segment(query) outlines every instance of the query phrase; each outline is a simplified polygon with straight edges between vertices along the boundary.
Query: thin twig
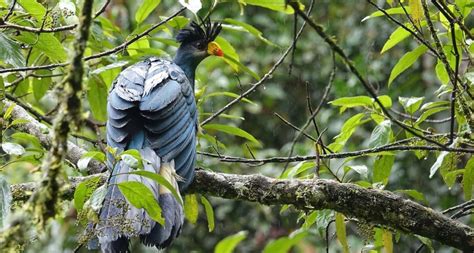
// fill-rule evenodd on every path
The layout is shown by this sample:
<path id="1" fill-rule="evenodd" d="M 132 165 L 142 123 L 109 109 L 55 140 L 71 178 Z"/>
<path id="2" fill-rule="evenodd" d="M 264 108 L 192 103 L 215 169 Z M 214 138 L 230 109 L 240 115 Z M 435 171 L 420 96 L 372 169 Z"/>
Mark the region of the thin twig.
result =
<path id="1" fill-rule="evenodd" d="M 17 0 L 13 0 L 8 12 L 3 19 L 4 22 L 6 22 L 13 13 L 15 6 L 17 2 Z"/>
<path id="2" fill-rule="evenodd" d="M 102 7 L 95 13 L 93 19 L 95 19 L 99 16 L 104 12 L 111 1 L 112 0 L 106 0 L 106 1 Z"/>
<path id="3" fill-rule="evenodd" d="M 279 114 L 275 112 L 274 115 L 276 116 L 283 122 L 287 125 L 289 126 L 298 132 L 301 132 L 302 136 L 303 135 L 314 142 L 317 142 L 317 139 L 308 134 L 304 132 L 296 126 L 294 125 Z"/>
<path id="4" fill-rule="evenodd" d="M 6 23 L 0 25 L 0 29 L 14 29 L 16 30 L 29 32 L 36 33 L 51 33 L 63 31 L 69 31 L 75 29 L 77 26 L 77 24 L 68 25 L 59 27 L 49 28 L 39 28 L 24 26 L 18 25 L 13 23 L 5 22 Z"/>
<path id="5" fill-rule="evenodd" d="M 405 145 L 395 145 L 390 144 L 382 146 L 368 149 L 364 149 L 356 151 L 344 152 L 318 155 L 322 159 L 336 159 L 352 157 L 356 157 L 388 151 L 414 151 L 418 150 L 429 151 L 445 151 L 463 153 L 470 154 L 474 154 L 474 149 L 433 146 L 413 145 L 415 146 Z M 313 160 L 318 157 L 315 155 L 302 156 L 282 157 L 274 157 L 259 159 L 250 159 L 239 157 L 230 156 L 219 154 L 219 155 L 211 153 L 199 151 L 198 154 L 210 157 L 217 158 L 222 162 L 235 163 L 240 163 L 257 164 L 262 165 L 268 163 L 283 163 L 307 161 Z"/>

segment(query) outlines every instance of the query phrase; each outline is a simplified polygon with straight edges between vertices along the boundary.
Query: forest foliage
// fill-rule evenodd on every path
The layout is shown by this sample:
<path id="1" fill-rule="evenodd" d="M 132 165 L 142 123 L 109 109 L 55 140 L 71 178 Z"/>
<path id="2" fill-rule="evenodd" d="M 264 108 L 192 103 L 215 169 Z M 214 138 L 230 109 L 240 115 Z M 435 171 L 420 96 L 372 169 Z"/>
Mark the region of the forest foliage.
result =
<path id="1" fill-rule="evenodd" d="M 67 139 L 86 151 L 78 161 L 62 160 L 59 178 L 60 186 L 68 185 L 68 178 L 90 175 L 89 166 L 94 161 L 105 165 L 107 151 L 136 169 L 133 173 L 154 180 L 178 195 L 168 181 L 159 175 L 140 170 L 144 162 L 136 149 L 119 153 L 107 146 L 104 140 L 107 115 L 107 96 L 113 81 L 123 68 L 151 56 L 172 58 L 178 45 L 173 36 L 192 21 L 207 17 L 223 23 L 223 31 L 216 40 L 224 51 L 224 58 L 210 57 L 199 66 L 195 93 L 199 111 L 198 166 L 207 170 L 239 174 L 261 173 L 279 179 L 301 179 L 324 178 L 397 193 L 440 212 L 452 207 L 447 214 L 471 227 L 474 223 L 472 195 L 474 190 L 474 55 L 473 2 L 468 0 L 438 1 L 416 0 L 394 1 L 275 1 L 249 0 L 227 1 L 158 1 L 154 0 L 122 1 L 94 0 L 93 18 L 83 60 L 85 73 L 82 80 L 80 118 L 82 124 L 71 128 Z M 0 224 L 5 237 L 16 212 L 26 209 L 23 201 L 14 201 L 9 186 L 27 182 L 40 182 L 47 173 L 44 168 L 51 145 L 21 127 L 30 121 L 12 116 L 17 105 L 41 122 L 45 134 L 50 133 L 59 110 L 75 47 L 83 1 L 63 0 L 0 0 L 0 110 L 1 114 L 0 187 Z M 266 252 L 314 252 L 326 249 L 348 252 L 400 252 L 422 248 L 429 251 L 450 249 L 430 239 L 370 223 L 330 210 L 298 210 L 289 205 L 270 207 L 190 193 L 183 202 L 188 223 L 183 233 L 168 251 L 177 253 L 189 248 L 201 252 L 261 251 Z M 60 197 L 51 220 L 46 225 L 31 221 L 35 225 L 22 231 L 29 240 L 19 241 L 15 247 L 31 251 L 51 248 L 61 251 L 71 251 L 78 246 L 83 228 L 87 221 L 95 219 L 106 190 L 98 174 L 78 184 L 72 198 Z M 163 223 L 160 207 L 147 187 L 137 182 L 123 182 L 118 187 L 132 205 L 144 209 L 156 222 Z"/>

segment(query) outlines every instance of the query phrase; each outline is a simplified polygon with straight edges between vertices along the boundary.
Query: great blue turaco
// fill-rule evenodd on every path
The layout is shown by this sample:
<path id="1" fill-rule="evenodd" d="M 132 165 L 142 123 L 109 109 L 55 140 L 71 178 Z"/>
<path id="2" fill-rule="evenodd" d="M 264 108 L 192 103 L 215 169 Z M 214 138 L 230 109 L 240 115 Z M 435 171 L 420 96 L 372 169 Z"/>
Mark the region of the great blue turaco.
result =
<path id="1" fill-rule="evenodd" d="M 117 153 L 132 149 L 138 150 L 142 158 L 144 170 L 162 175 L 180 192 L 184 192 L 193 180 L 196 157 L 197 109 L 194 95 L 195 71 L 200 62 L 208 56 L 223 56 L 222 50 L 215 40 L 221 30 L 220 23 L 211 23 L 208 18 L 199 24 L 192 22 L 188 28 L 180 30 L 176 38 L 180 45 L 173 61 L 152 57 L 128 67 L 117 77 L 109 94 L 107 106 L 108 117 L 107 126 L 107 146 L 117 149 Z M 107 162 L 111 172 L 107 187 L 107 192 L 99 216 L 99 221 L 93 226 L 102 252 L 129 252 L 130 238 L 139 237 L 143 244 L 161 249 L 167 247 L 180 233 L 184 220 L 183 208 L 181 204 L 166 187 L 161 186 L 151 179 L 128 173 L 134 170 L 129 163 L 119 159 L 108 153 Z M 119 182 L 138 181 L 150 189 L 162 210 L 162 216 L 165 220 L 164 226 L 154 221 L 144 209 L 132 206 L 124 196 L 118 187 Z"/>

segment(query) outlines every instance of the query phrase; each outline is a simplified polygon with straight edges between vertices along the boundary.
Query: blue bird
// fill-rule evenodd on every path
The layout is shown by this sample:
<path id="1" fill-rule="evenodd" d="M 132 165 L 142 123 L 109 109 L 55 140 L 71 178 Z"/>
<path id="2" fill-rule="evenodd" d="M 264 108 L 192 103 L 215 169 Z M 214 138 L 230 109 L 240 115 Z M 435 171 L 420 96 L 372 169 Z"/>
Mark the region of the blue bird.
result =
<path id="1" fill-rule="evenodd" d="M 193 180 L 196 157 L 197 109 L 194 95 L 195 71 L 200 62 L 210 55 L 224 56 L 220 46 L 214 41 L 221 30 L 221 25 L 207 20 L 200 25 L 192 21 L 190 28 L 180 30 L 175 40 L 181 43 L 173 61 L 152 57 L 129 67 L 122 71 L 114 82 L 108 100 L 107 144 L 119 153 L 124 150 L 135 149 L 139 151 L 144 162 L 144 170 L 158 173 L 164 177 L 180 192 L 184 192 Z M 167 247 L 180 233 L 184 220 L 183 207 L 167 188 L 161 186 L 151 179 L 136 175 L 128 174 L 133 168 L 122 160 L 115 161 L 114 155 L 108 154 L 107 162 L 111 172 L 106 195 L 99 216 L 99 222 L 94 226 L 102 252 L 129 252 L 129 239 L 138 236 L 143 244 L 161 249 Z M 150 189 L 162 210 L 162 215 L 165 220 L 164 227 L 153 220 L 144 209 L 139 209 L 129 204 L 116 184 L 130 181 L 139 181 Z"/>

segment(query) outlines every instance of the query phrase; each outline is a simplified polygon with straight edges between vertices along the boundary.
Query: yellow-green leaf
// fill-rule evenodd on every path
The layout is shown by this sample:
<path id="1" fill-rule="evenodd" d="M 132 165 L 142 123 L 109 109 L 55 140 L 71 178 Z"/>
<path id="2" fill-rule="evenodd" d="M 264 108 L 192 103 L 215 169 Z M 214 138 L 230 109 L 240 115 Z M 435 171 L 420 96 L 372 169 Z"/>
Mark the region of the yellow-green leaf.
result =
<path id="1" fill-rule="evenodd" d="M 212 232 L 214 230 L 215 226 L 214 215 L 214 211 L 211 204 L 210 203 L 204 196 L 201 196 L 201 203 L 203 204 L 205 211 L 208 223 L 208 228 L 209 232 Z"/>
<path id="2" fill-rule="evenodd" d="M 168 189 L 172 194 L 177 201 L 182 205 L 183 205 L 183 201 L 180 194 L 166 178 L 159 174 L 149 171 L 142 170 L 139 170 L 130 172 L 128 173 L 130 174 L 138 175 L 151 179 L 160 185 L 160 187 L 164 187 Z"/>
<path id="3" fill-rule="evenodd" d="M 63 62 L 67 60 L 68 56 L 60 41 L 51 33 L 42 33 L 39 35 L 27 32 L 24 32 L 15 38 L 18 40 L 27 44 L 28 44 L 34 48 L 39 50 L 49 57 L 52 61 L 57 62 Z"/>
<path id="4" fill-rule="evenodd" d="M 97 121 L 105 122 L 107 118 L 107 99 L 108 91 L 107 87 L 98 76 L 93 76 L 89 79 L 87 93 L 87 97 L 90 107 L 92 114 Z"/>
<path id="5" fill-rule="evenodd" d="M 472 197 L 472 193 L 474 181 L 474 157 L 471 157 L 467 163 L 465 167 L 463 178 L 463 185 L 464 197 L 466 201 L 470 200 Z"/>
<path id="6" fill-rule="evenodd" d="M 383 244 L 385 249 L 385 253 L 393 253 L 393 248 L 392 233 L 390 231 L 383 229 L 382 236 Z"/>
<path id="7" fill-rule="evenodd" d="M 373 183 L 382 182 L 385 186 L 388 182 L 392 167 L 394 163 L 395 157 L 394 155 L 380 155 L 382 156 L 377 156 L 375 161 L 374 163 L 373 178 Z"/>
<path id="8" fill-rule="evenodd" d="M 248 140 L 257 144 L 261 143 L 253 136 L 249 133 L 239 128 L 227 125 L 217 124 L 207 124 L 203 126 L 204 129 L 208 131 L 213 130 L 218 131 L 237 136 L 244 138 Z"/>
<path id="9" fill-rule="evenodd" d="M 118 187 L 130 204 L 137 208 L 141 208 L 145 209 L 148 215 L 155 221 L 164 226 L 165 222 L 164 218 L 162 216 L 162 210 L 154 196 L 151 190 L 141 182 L 133 181 L 128 181 L 117 184 Z"/>
<path id="10" fill-rule="evenodd" d="M 414 64 L 414 63 L 420 56 L 426 52 L 427 48 L 425 45 L 421 45 L 415 49 L 414 50 L 407 53 L 399 60 L 392 70 L 389 78 L 388 85 L 390 86 L 394 79 L 403 72 L 407 69 Z"/>
<path id="11" fill-rule="evenodd" d="M 38 21 L 36 22 L 41 22 L 44 17 L 46 13 L 46 8 L 35 0 L 19 0 L 16 2 L 32 16 Z"/>
<path id="12" fill-rule="evenodd" d="M 247 231 L 241 231 L 237 233 L 229 236 L 220 241 L 216 246 L 214 250 L 214 253 L 230 253 L 234 252 L 235 247 L 243 240 L 245 239 L 247 235 Z"/>
<path id="13" fill-rule="evenodd" d="M 336 229 L 336 233 L 338 240 L 341 244 L 344 253 L 350 253 L 350 252 L 347 240 L 345 223 L 343 214 L 339 213 L 336 213 L 335 218 Z"/>
<path id="14" fill-rule="evenodd" d="M 411 12 L 411 14 L 410 14 L 413 20 L 413 21 L 417 22 L 423 19 L 423 11 L 421 3 L 421 0 L 409 0 L 409 5 Z"/>
<path id="15" fill-rule="evenodd" d="M 385 12 L 390 15 L 401 14 L 405 14 L 405 12 L 402 7 L 396 7 L 394 8 L 386 9 Z M 371 18 L 384 16 L 385 14 L 381 11 L 376 11 L 374 12 L 368 16 L 365 17 L 360 21 L 363 22 Z M 407 13 L 410 13 L 410 8 L 407 6 L 405 9 Z"/>
<path id="16" fill-rule="evenodd" d="M 160 4 L 161 0 L 144 0 L 139 6 L 138 10 L 137 10 L 135 15 L 135 19 L 138 24 L 142 23 L 159 4 Z"/>
<path id="17" fill-rule="evenodd" d="M 381 55 L 382 54 L 393 47 L 406 38 L 410 35 L 410 33 L 401 27 L 398 27 L 390 36 L 389 38 L 384 45 L 381 51 Z"/>
<path id="18" fill-rule="evenodd" d="M 196 224 L 198 216 L 199 211 L 198 206 L 197 198 L 196 194 L 187 194 L 186 196 L 185 194 L 184 206 L 184 210 L 185 216 L 190 223 L 195 224 Z"/>
<path id="19" fill-rule="evenodd" d="M 287 6 L 285 0 L 239 0 L 239 3 L 246 5 L 246 4 L 251 5 L 267 8 L 276 11 L 283 12 L 287 14 L 291 14 L 295 12 L 294 11 L 291 6 Z M 301 3 L 300 6 L 302 10 L 304 7 Z"/>
<path id="20" fill-rule="evenodd" d="M 89 198 L 98 186 L 99 180 L 100 182 L 100 177 L 96 176 L 82 182 L 76 187 L 74 194 L 74 206 L 79 213 L 82 209 L 86 200 Z"/>

